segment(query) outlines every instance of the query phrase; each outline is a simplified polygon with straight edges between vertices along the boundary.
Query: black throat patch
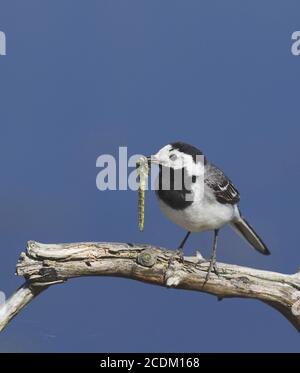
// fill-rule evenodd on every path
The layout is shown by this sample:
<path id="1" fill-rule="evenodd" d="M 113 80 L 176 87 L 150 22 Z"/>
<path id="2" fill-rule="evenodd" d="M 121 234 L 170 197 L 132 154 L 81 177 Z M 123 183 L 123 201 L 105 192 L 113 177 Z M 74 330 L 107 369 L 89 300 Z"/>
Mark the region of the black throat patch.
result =
<path id="1" fill-rule="evenodd" d="M 176 210 L 182 210 L 186 208 L 194 202 L 190 200 L 189 201 L 187 196 L 190 195 L 191 197 L 191 187 L 192 183 L 196 181 L 195 176 L 188 176 L 185 168 L 183 168 L 176 170 L 172 168 L 166 167 L 159 165 L 159 181 L 158 188 L 156 191 L 157 196 L 166 204 L 170 207 Z"/>

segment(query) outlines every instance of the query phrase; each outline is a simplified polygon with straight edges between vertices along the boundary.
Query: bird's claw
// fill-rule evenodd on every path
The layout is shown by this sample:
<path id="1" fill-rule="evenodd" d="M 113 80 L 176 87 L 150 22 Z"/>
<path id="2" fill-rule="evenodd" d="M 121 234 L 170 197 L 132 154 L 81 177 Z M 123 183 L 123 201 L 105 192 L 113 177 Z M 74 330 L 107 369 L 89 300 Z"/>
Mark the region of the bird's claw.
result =
<path id="1" fill-rule="evenodd" d="M 184 261 L 184 256 L 183 254 L 184 252 L 182 248 L 179 248 L 175 250 L 170 257 L 168 261 L 168 268 L 172 262 L 173 262 L 176 257 L 178 257 L 179 261 L 179 262 L 183 263 Z"/>
<path id="2" fill-rule="evenodd" d="M 170 256 L 168 260 L 168 265 L 167 269 L 169 269 L 172 263 L 175 259 L 177 256 L 178 258 L 180 263 L 183 263 L 184 261 L 184 255 L 183 255 L 184 253 L 183 248 L 179 248 L 175 250 Z"/>
<path id="3" fill-rule="evenodd" d="M 178 248 L 171 254 L 168 260 L 167 268 L 166 269 L 165 276 L 166 278 L 169 271 L 172 264 L 172 263 L 176 258 L 177 257 L 180 263 L 183 263 L 184 261 L 184 257 L 183 252 L 184 254 L 183 248 Z"/>
<path id="4" fill-rule="evenodd" d="M 176 251 L 175 249 L 174 255 L 174 259 L 177 255 L 178 257 L 180 262 L 183 263 L 184 261 L 184 252 L 183 248 L 181 248 L 179 247 Z"/>

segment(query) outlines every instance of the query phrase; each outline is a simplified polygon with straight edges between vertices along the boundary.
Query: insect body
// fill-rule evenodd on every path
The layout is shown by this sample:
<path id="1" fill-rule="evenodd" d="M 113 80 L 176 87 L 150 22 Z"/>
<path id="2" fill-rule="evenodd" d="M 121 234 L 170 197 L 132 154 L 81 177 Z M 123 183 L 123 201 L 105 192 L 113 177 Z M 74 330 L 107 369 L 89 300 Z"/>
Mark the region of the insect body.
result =
<path id="1" fill-rule="evenodd" d="M 149 173 L 148 159 L 144 156 L 140 157 L 136 164 L 138 176 L 139 176 L 138 202 L 138 220 L 139 230 L 142 232 L 144 229 L 144 224 L 145 202 L 145 190 L 147 186 L 147 180 Z"/>

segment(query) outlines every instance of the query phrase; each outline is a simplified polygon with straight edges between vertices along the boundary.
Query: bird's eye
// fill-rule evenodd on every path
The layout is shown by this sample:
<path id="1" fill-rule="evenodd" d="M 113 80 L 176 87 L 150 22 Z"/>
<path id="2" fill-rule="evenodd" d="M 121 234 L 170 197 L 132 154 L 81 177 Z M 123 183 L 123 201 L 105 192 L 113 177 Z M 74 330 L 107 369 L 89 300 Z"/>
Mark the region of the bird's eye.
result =
<path id="1" fill-rule="evenodd" d="M 169 157 L 171 161 L 175 161 L 177 159 L 177 155 L 175 154 L 171 154 Z"/>

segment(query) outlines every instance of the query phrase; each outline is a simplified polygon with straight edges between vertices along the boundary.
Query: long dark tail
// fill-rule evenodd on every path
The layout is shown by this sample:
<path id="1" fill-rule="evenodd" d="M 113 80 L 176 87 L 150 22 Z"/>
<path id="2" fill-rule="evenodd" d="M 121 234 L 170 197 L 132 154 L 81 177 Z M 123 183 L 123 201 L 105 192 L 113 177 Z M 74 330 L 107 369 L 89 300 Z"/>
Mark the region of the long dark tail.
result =
<path id="1" fill-rule="evenodd" d="M 244 218 L 240 217 L 239 220 L 236 221 L 232 223 L 233 228 L 245 238 L 251 246 L 253 246 L 256 250 L 265 255 L 270 255 L 270 252 L 267 247 L 262 240 L 250 225 Z"/>

